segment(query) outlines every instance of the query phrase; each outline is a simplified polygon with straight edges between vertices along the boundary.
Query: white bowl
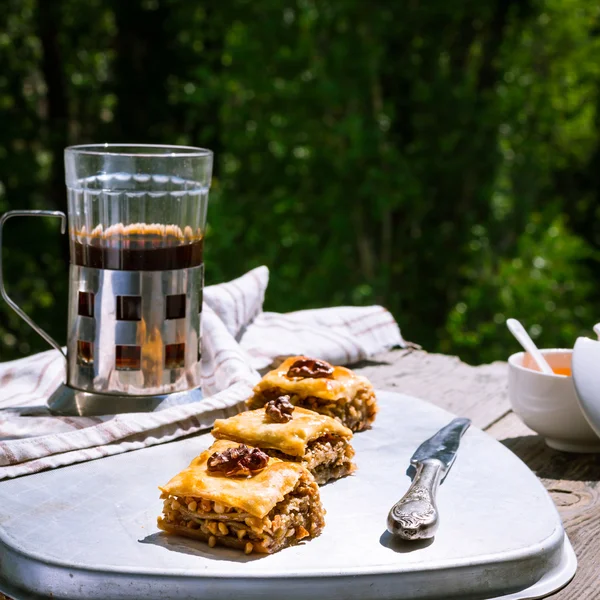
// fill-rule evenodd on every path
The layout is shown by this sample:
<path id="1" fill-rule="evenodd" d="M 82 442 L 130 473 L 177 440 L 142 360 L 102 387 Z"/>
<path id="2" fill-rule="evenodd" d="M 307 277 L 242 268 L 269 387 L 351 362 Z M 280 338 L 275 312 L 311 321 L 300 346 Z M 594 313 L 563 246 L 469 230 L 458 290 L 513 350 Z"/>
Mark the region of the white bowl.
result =
<path id="1" fill-rule="evenodd" d="M 509 357 L 509 398 L 514 411 L 528 427 L 545 438 L 546 443 L 552 448 L 569 452 L 600 452 L 600 438 L 594 432 L 584 416 L 579 404 L 572 377 L 554 374 L 547 375 L 538 370 L 529 354 L 522 351 Z M 571 368 L 572 349 L 548 349 L 541 351 L 552 368 Z"/>

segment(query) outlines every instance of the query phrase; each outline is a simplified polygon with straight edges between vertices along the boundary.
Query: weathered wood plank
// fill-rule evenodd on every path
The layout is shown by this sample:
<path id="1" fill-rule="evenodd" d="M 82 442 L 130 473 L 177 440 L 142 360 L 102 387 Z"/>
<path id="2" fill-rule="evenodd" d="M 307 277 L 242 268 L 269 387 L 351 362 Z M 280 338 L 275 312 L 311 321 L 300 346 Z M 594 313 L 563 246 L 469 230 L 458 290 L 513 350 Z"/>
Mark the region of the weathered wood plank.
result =
<path id="1" fill-rule="evenodd" d="M 508 438 L 515 438 L 531 436 L 536 436 L 537 434 L 523 423 L 519 417 L 512 411 L 512 410 L 500 420 L 486 429 L 486 432 L 498 440 L 502 440 Z"/>
<path id="2" fill-rule="evenodd" d="M 377 388 L 411 395 L 431 402 L 453 413 L 470 418 L 477 427 L 484 429 L 497 421 L 510 410 L 506 389 L 507 371 L 506 363 L 495 363 L 474 367 L 465 364 L 456 357 L 437 354 L 430 354 L 423 351 L 405 351 L 401 350 L 380 354 L 376 360 L 362 362 L 357 366 L 356 370 L 370 379 Z"/>

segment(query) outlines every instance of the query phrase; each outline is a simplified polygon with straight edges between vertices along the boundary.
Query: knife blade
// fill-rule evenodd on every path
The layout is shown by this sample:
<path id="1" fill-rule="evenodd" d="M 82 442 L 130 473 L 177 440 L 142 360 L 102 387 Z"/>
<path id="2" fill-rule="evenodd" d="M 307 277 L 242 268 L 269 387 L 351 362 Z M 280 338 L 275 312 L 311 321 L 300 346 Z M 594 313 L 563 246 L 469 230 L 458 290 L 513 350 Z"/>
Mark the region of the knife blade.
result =
<path id="1" fill-rule="evenodd" d="M 437 489 L 440 483 L 446 476 L 455 460 L 462 436 L 471 424 L 470 419 L 456 418 L 419 446 L 411 457 L 411 463 L 417 471 L 406 494 L 393 506 L 388 515 L 387 528 L 391 534 L 406 540 L 419 540 L 433 538 L 439 525 L 439 517 L 435 498 Z"/>

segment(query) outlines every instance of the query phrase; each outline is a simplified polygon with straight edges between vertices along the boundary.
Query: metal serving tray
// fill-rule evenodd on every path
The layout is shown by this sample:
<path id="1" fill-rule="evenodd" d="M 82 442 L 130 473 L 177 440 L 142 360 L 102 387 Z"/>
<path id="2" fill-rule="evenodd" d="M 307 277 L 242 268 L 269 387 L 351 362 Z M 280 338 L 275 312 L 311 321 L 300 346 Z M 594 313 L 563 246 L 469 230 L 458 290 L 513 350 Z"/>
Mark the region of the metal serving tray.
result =
<path id="1" fill-rule="evenodd" d="M 554 506 L 540 482 L 514 454 L 481 431 L 471 428 L 463 438 L 457 459 L 437 497 L 442 522 L 433 543 L 394 542 L 386 531 L 386 512 L 405 493 L 410 481 L 406 473 L 410 457 L 417 445 L 449 421 L 452 415 L 425 402 L 404 395 L 378 393 L 381 410 L 372 430 L 355 435 L 358 474 L 320 488 L 327 513 L 325 530 L 319 538 L 270 556 L 245 556 L 228 549 L 211 548 L 200 542 L 160 534 L 155 523 L 162 506 L 157 485 L 165 482 L 212 442 L 209 434 L 0 483 L 0 590 L 18 600 L 47 598 L 78 599 L 216 599 L 256 600 L 265 598 L 363 600 L 455 598 L 491 598 L 513 600 L 542 597 L 564 586 L 574 575 L 577 563 Z"/>

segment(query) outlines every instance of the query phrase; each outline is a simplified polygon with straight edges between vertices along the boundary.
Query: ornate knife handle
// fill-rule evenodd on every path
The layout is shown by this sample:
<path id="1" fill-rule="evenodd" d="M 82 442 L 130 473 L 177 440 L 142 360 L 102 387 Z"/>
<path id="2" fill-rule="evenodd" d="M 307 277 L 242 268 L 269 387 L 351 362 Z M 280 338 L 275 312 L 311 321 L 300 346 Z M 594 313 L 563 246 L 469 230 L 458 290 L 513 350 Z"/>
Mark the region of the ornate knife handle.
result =
<path id="1" fill-rule="evenodd" d="M 435 500 L 435 495 L 440 482 L 443 466 L 439 460 L 433 459 L 428 459 L 416 464 L 416 474 L 406 494 L 393 506 L 388 515 L 387 528 L 390 533 L 406 540 L 428 539 L 433 537 L 437 530 L 439 522 L 438 512 Z"/>

